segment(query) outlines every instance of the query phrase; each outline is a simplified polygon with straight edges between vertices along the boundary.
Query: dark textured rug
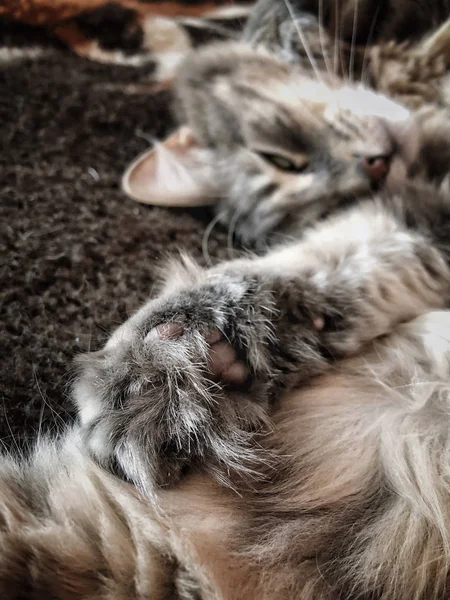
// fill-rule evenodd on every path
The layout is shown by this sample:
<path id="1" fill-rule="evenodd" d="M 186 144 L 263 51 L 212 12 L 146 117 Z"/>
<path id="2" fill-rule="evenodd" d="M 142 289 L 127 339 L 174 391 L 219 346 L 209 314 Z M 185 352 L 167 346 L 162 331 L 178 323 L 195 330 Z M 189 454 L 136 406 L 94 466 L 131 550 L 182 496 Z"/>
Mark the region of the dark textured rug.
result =
<path id="1" fill-rule="evenodd" d="M 167 252 L 185 247 L 202 261 L 202 239 L 209 214 L 142 206 L 123 196 L 118 184 L 125 165 L 148 146 L 149 137 L 163 137 L 173 126 L 170 110 L 170 72 L 163 60 L 171 51 L 170 36 L 178 52 L 186 52 L 186 47 L 230 30 L 236 32 L 242 24 L 239 14 L 218 19 L 184 22 L 154 20 L 159 5 L 140 4 L 148 9 L 144 16 L 125 4 L 95 2 L 96 9 L 79 10 L 62 20 L 38 11 L 28 14 L 0 16 L 0 69 L 1 287 L 1 373 L 0 436 L 7 448 L 25 443 L 40 429 L 58 428 L 72 411 L 68 397 L 74 354 L 99 348 L 110 332 L 152 293 L 155 268 Z M 209 238 L 208 249 L 212 257 L 220 257 L 226 235 L 216 230 Z M 187 6 L 164 3 L 166 14 L 186 13 L 195 6 L 197 17 L 202 11 L 199 2 Z M 166 35 L 164 48 L 155 49 L 153 37 L 161 23 Z"/>

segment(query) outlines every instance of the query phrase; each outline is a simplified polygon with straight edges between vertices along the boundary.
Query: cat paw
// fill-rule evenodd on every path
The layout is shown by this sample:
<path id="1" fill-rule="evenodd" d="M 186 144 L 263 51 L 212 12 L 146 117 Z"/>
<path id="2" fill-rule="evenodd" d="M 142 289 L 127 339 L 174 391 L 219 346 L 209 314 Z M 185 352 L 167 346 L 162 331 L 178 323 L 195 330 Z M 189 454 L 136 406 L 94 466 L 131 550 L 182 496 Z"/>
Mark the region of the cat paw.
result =
<path id="1" fill-rule="evenodd" d="M 101 463 L 112 468 L 147 492 L 154 486 L 172 485 L 188 469 L 194 466 L 205 469 L 223 480 L 225 471 L 246 471 L 257 460 L 251 442 L 255 433 L 265 425 L 270 377 L 267 356 L 267 341 L 270 331 L 265 314 L 269 301 L 251 280 L 221 274 L 203 283 L 151 301 L 115 333 L 102 351 L 82 357 L 82 373 L 75 390 L 84 435 L 90 452 Z"/>

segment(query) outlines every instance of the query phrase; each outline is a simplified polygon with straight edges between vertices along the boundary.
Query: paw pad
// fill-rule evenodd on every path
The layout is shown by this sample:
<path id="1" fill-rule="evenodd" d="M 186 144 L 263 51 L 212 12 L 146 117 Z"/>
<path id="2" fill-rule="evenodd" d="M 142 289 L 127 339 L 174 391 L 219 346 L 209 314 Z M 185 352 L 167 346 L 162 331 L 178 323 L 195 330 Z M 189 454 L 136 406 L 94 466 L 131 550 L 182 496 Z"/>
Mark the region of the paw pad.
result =
<path id="1" fill-rule="evenodd" d="M 211 374 L 215 379 L 219 379 L 226 383 L 237 385 L 242 384 L 248 379 L 249 373 L 248 368 L 244 362 L 238 359 L 236 351 L 231 344 L 223 336 L 218 329 L 207 330 L 203 336 L 209 347 L 207 363 L 207 367 Z M 172 322 L 168 322 L 155 327 L 147 334 L 146 339 L 151 340 L 157 339 L 162 340 L 175 340 L 182 337 L 185 332 L 185 328 L 182 323 Z"/>

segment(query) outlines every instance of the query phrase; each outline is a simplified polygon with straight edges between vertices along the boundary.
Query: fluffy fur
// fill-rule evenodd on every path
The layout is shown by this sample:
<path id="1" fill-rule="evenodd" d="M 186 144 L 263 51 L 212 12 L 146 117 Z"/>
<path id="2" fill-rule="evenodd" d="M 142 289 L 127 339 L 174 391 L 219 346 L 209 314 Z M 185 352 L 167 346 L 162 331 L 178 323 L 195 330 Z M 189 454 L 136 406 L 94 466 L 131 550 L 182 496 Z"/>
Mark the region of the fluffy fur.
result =
<path id="1" fill-rule="evenodd" d="M 186 261 L 184 273 L 177 270 L 165 290 L 119 328 L 102 351 L 84 358 L 85 367 L 74 391 L 89 448 L 101 462 L 118 466 L 144 493 L 152 493 L 155 486 L 174 484 L 191 466 L 200 466 L 222 481 L 230 470 L 246 475 L 259 460 L 253 444 L 255 431 L 265 427 L 270 406 L 284 388 L 292 388 L 325 371 L 337 359 L 358 353 L 366 342 L 390 332 L 394 324 L 416 317 L 429 308 L 445 307 L 450 299 L 449 193 L 429 187 L 414 186 L 393 197 L 370 199 L 306 232 L 302 241 L 275 249 L 260 258 L 238 259 L 205 271 Z M 213 381 L 208 367 L 209 341 L 215 332 L 234 347 L 238 356 L 248 367 L 249 385 L 223 388 Z"/>
<path id="2" fill-rule="evenodd" d="M 146 498 L 157 499 L 178 535 L 176 548 L 183 548 L 184 564 L 196 565 L 201 589 L 204 578 L 224 598 L 351 598 L 422 599 L 446 597 L 448 527 L 445 463 L 440 468 L 436 456 L 445 457 L 447 437 L 439 435 L 447 409 L 438 410 L 448 386 L 448 358 L 438 330 L 447 331 L 448 313 L 439 313 L 400 327 L 398 335 L 389 335 L 397 323 L 416 317 L 430 308 L 449 304 L 448 192 L 415 185 L 394 197 L 372 199 L 311 229 L 300 243 L 274 250 L 260 259 L 245 259 L 223 264 L 206 272 L 188 262 L 176 269 L 165 290 L 118 330 L 101 353 L 90 358 L 75 391 L 86 445 L 96 460 L 136 485 Z M 249 369 L 239 381 L 226 381 L 229 366 L 244 361 Z M 217 371 L 212 355 L 219 352 L 227 365 Z M 388 337 L 364 352 L 365 343 L 384 335 Z M 326 372 L 307 389 L 293 389 Z M 225 361 L 226 339 L 236 352 Z M 361 357 L 340 364 L 337 359 L 362 353 Z M 225 341 L 220 351 L 213 331 Z"/>
<path id="3" fill-rule="evenodd" d="M 90 460 L 80 443 L 78 431 L 72 430 L 60 442 L 40 441 L 35 452 L 30 458 L 19 463 L 11 458 L 3 458 L 0 469 L 0 591 L 3 599 L 24 598 L 98 599 L 106 597 L 120 599 L 135 597 L 167 598 L 173 586 L 172 572 L 175 567 L 167 556 L 167 536 L 163 525 L 159 524 L 154 509 L 138 497 L 132 487 L 105 473 Z"/>
<path id="4" fill-rule="evenodd" d="M 274 412 L 270 434 L 258 437 L 258 446 L 267 450 L 271 460 L 261 467 L 259 479 L 235 481 L 236 489 L 224 488 L 200 472 L 192 472 L 172 489 L 161 489 L 146 501 L 137 495 L 133 487 L 103 472 L 86 455 L 76 430 L 59 444 L 41 447 L 33 458 L 19 466 L 11 460 L 2 462 L 0 584 L 3 598 L 56 596 L 62 598 L 176 598 L 171 581 L 177 580 L 180 598 L 200 597 L 207 598 L 271 600 L 276 598 L 421 600 L 450 598 L 447 584 L 450 555 L 450 520 L 448 496 L 450 321 L 449 312 L 434 312 L 398 327 L 391 335 L 368 346 L 361 356 L 341 363 L 310 386 L 281 398 Z M 196 578 L 195 585 L 177 565 L 179 559 Z"/>

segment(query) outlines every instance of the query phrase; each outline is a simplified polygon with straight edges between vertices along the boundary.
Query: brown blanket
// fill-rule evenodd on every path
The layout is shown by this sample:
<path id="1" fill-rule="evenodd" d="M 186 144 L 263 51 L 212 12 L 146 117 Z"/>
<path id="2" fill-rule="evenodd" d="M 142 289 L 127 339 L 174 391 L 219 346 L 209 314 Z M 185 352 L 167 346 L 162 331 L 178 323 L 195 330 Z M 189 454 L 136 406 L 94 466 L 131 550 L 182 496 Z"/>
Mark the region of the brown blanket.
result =
<path id="1" fill-rule="evenodd" d="M 176 61 L 191 47 L 213 37 L 237 36 L 246 14 L 242 7 L 218 7 L 219 2 L 157 2 L 82 0 L 3 0 L 0 7 L 0 115 L 1 264 L 0 437 L 8 448 L 29 439 L 40 429 L 60 427 L 72 409 L 68 400 L 73 358 L 79 352 L 98 349 L 111 331 L 144 301 L 152 291 L 155 267 L 167 252 L 185 247 L 202 260 L 202 239 L 209 214 L 200 211 L 174 210 L 142 206 L 123 196 L 118 186 L 125 165 L 148 146 L 152 137 L 164 137 L 173 126 L 170 110 L 170 81 Z M 208 240 L 209 255 L 218 257 L 227 235 L 215 230 Z"/>

